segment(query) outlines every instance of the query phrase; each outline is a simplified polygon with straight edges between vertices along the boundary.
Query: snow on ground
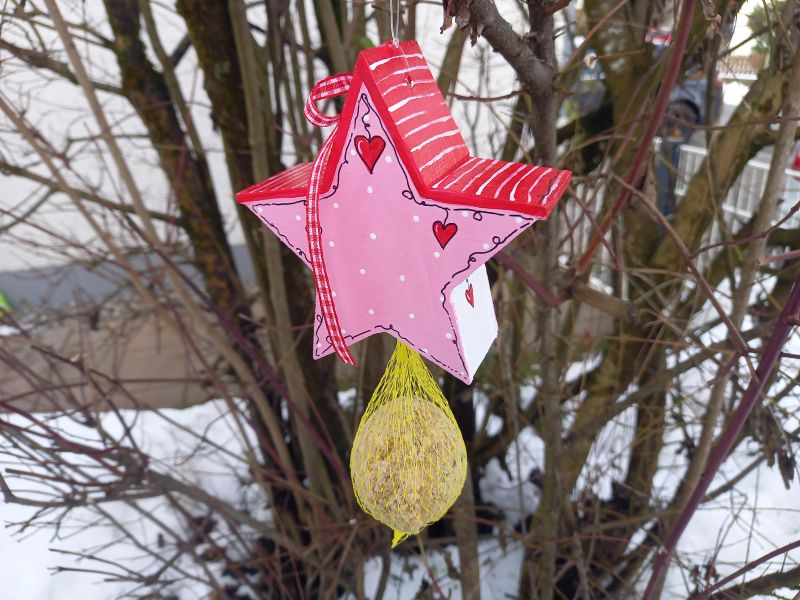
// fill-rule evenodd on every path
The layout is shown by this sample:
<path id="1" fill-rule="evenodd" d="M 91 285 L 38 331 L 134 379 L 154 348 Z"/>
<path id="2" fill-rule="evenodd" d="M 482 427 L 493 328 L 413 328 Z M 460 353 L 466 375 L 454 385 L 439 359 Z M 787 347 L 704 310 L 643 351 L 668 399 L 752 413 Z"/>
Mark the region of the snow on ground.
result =
<path id="1" fill-rule="evenodd" d="M 119 530 L 106 526 L 91 526 L 97 519 L 97 514 L 86 509 L 72 511 L 56 536 L 53 530 L 32 527 L 20 535 L 18 526 L 0 527 L 0 579 L 3 583 L 2 599 L 11 600 L 64 600 L 79 597 L 83 600 L 109 600 L 132 588 L 131 583 L 103 582 L 105 575 L 68 572 L 52 575 L 57 566 L 82 569 L 109 569 L 105 564 L 49 551 L 53 549 L 93 554 L 102 549 L 103 558 L 122 558 L 131 569 L 151 572 L 159 566 L 130 540 L 121 536 Z M 263 507 L 263 498 L 249 482 L 242 444 L 224 403 L 219 400 L 183 410 L 172 409 L 157 411 L 120 411 L 123 420 L 130 425 L 137 444 L 152 457 L 154 462 L 219 497 L 236 503 L 263 521 L 270 517 Z M 138 501 L 142 513 L 120 502 L 102 505 L 119 521 L 127 524 L 140 543 L 151 547 L 156 544 L 159 530 L 150 517 L 179 533 L 185 531 L 184 525 L 160 498 Z M 93 431 L 64 416 L 39 415 L 50 426 L 69 436 L 86 438 Z M 4 525 L 22 523 L 34 514 L 33 508 L 11 504 L 0 504 L 0 514 Z M 203 586 L 183 580 L 178 587 L 181 600 L 207 598 L 209 593 Z M 111 412 L 101 416 L 102 426 L 113 435 L 122 435 L 122 424 Z M 21 467 L 9 463 L 7 454 L 1 453 L 0 468 Z M 3 418 L 22 426 L 24 420 L 17 416 L 4 414 Z M 200 442 L 198 434 L 214 442 L 222 451 Z M 167 536 L 167 547 L 174 541 Z"/>
<path id="2" fill-rule="evenodd" d="M 796 469 L 791 488 L 787 491 L 777 466 L 769 467 L 763 462 L 736 485 L 734 489 L 701 506 L 689 524 L 678 546 L 678 556 L 686 564 L 699 566 L 702 573 L 705 564 L 712 562 L 722 578 L 750 561 L 800 538 L 800 472 Z M 684 399 L 684 416 L 688 419 L 698 416 L 704 407 L 717 373 L 704 364 L 704 369 L 693 369 L 679 379 L 680 391 Z M 675 428 L 662 453 L 660 461 L 661 469 L 657 479 L 661 498 L 669 498 L 680 481 L 686 468 L 685 456 L 675 454 L 682 434 Z M 712 492 L 737 475 L 758 456 L 759 451 L 755 442 L 749 441 L 742 444 L 722 466 L 708 489 Z M 781 416 L 783 430 L 792 431 L 800 425 L 800 398 L 792 396 L 781 399 L 771 411 L 774 415 L 779 411 L 790 417 Z M 686 580 L 687 569 L 672 569 L 666 581 L 665 596 L 684 599 L 694 586 Z M 790 569 L 800 564 L 800 550 L 795 550 L 772 560 L 745 576 L 748 580 L 779 568 Z M 769 395 L 774 397 L 798 371 L 797 359 L 781 358 L 778 378 Z M 701 343 L 707 346 L 723 342 L 728 334 L 724 324 L 719 324 L 701 336 Z M 730 314 L 729 283 L 725 281 L 715 293 L 725 313 Z M 800 337 L 795 331 L 784 346 L 784 352 L 800 354 Z M 755 301 L 755 296 L 773 287 L 774 279 L 766 278 L 755 285 L 750 302 Z M 719 316 L 711 306 L 696 317 L 699 322 L 710 322 Z M 745 387 L 750 380 L 749 370 L 741 361 L 738 371 L 740 383 Z M 756 325 L 748 314 L 743 325 L 744 331 Z M 754 366 L 758 363 L 759 355 L 751 355 Z M 725 396 L 739 398 L 728 389 Z M 688 355 L 684 353 L 675 360 L 687 359 Z M 750 346 L 757 347 L 759 342 L 755 339 Z"/>
<path id="3" fill-rule="evenodd" d="M 486 600 L 507 600 L 516 596 L 522 550 L 517 544 L 510 544 L 504 549 L 495 541 L 487 541 L 479 542 L 478 553 L 481 577 L 481 599 Z M 404 556 L 394 553 L 392 559 L 384 600 L 413 600 L 423 584 L 423 578 L 430 581 L 427 570 L 422 558 L 418 555 Z M 460 583 L 448 575 L 448 560 L 451 567 L 459 568 L 460 563 L 457 549 L 453 545 L 441 551 L 427 551 L 426 556 L 430 570 L 445 598 L 461 598 Z M 375 597 L 382 568 L 382 558 L 374 558 L 369 560 L 365 566 L 365 594 L 367 598 Z M 444 557 L 447 552 L 449 558 Z"/>
<path id="4" fill-rule="evenodd" d="M 750 561 L 800 538 L 800 495 L 796 481 L 787 491 L 776 467 L 770 468 L 764 464 L 753 471 L 730 492 L 700 507 L 687 528 L 678 546 L 679 557 L 686 563 L 699 566 L 702 572 L 706 563 L 713 562 L 720 576 L 726 576 Z M 671 569 L 665 587 L 665 596 L 671 598 L 686 598 L 693 585 L 685 579 L 688 570 Z M 710 490 L 715 490 L 754 459 L 745 452 L 738 452 L 725 465 L 712 484 Z M 796 550 L 772 560 L 747 575 L 747 580 L 781 568 L 790 569 L 800 563 L 800 551 Z"/>
<path id="5" fill-rule="evenodd" d="M 17 335 L 20 331 L 15 327 L 9 326 L 11 325 L 0 324 L 0 337 L 4 336 L 8 336 Z"/>
<path id="6" fill-rule="evenodd" d="M 673 568 L 668 575 L 665 598 L 685 598 L 694 585 L 686 577 L 692 566 L 712 562 L 722 577 L 746 562 L 800 537 L 800 498 L 796 483 L 787 491 L 777 470 L 761 464 L 731 490 L 701 508 L 691 522 L 679 546 L 679 557 L 685 568 Z M 218 401 L 182 410 L 122 412 L 122 420 L 131 424 L 135 440 L 161 465 L 217 495 L 243 505 L 261 520 L 269 519 L 261 494 L 249 482 L 239 435 L 223 401 Z M 79 595 L 82 600 L 105 600 L 119 597 L 131 584 L 102 582 L 103 575 L 68 572 L 50 575 L 56 565 L 92 569 L 100 565 L 49 551 L 55 549 L 78 551 L 105 548 L 104 555 L 123 557 L 136 569 L 153 569 L 154 562 L 108 527 L 85 527 L 96 517 L 88 511 L 74 511 L 56 538 L 51 530 L 33 529 L 15 535 L 16 528 L 0 529 L 0 581 L 4 581 L 2 597 L 11 600 L 65 600 Z M 534 469 L 544 469 L 543 441 L 529 428 L 524 428 L 504 456 L 507 471 L 496 458 L 488 463 L 479 482 L 484 501 L 495 505 L 504 515 L 507 527 L 518 526 L 521 512 L 534 510 L 539 500 L 539 489 L 528 479 Z M 635 418 L 630 408 L 606 426 L 596 442 L 578 485 L 590 487 L 600 497 L 608 497 L 612 478 L 620 479 Z M 482 595 L 487 600 L 513 598 L 517 590 L 522 549 L 511 542 L 501 548 L 497 539 L 479 542 Z M 392 552 L 386 599 L 411 600 L 420 588 L 427 571 L 420 556 Z M 682 436 L 676 428 L 663 449 L 656 486 L 660 498 L 667 500 L 681 480 L 686 464 L 685 456 L 676 452 Z M 683 377 L 679 385 L 687 418 L 702 408 L 715 373 L 696 369 Z M 449 576 L 449 565 L 458 568 L 458 551 L 454 546 L 426 551 L 429 564 L 440 588 L 455 599 L 461 596 L 458 583 Z M 139 540 L 153 544 L 157 528 L 129 507 L 116 504 L 105 505 L 118 519 L 132 523 Z M 723 484 L 753 460 L 752 448 L 745 443 L 727 462 L 712 484 L 712 490 Z M 64 416 L 41 415 L 50 425 L 70 435 L 87 436 L 93 431 Z M 180 532 L 181 524 L 158 498 L 140 503 L 145 510 Z M 383 561 L 377 556 L 366 563 L 365 586 L 368 596 L 377 588 Z M 3 504 L 0 514 L 4 523 L 19 523 L 32 516 L 31 508 Z M 800 552 L 796 551 L 772 560 L 764 569 L 790 568 L 800 562 Z M 206 597 L 204 586 L 181 584 L 178 595 L 181 600 Z M 121 436 L 122 424 L 112 413 L 102 416 L 104 428 Z M 475 399 L 478 421 L 486 418 L 488 398 L 476 393 Z M 717 327 L 705 334 L 704 344 L 720 341 L 725 333 Z M 780 407 L 797 415 L 798 401 L 789 397 Z M 535 390 L 526 387 L 519 393 L 526 403 L 534 399 Z M 800 342 L 795 336 L 785 349 L 800 353 Z M 11 468 L 6 456 L 0 453 L 0 468 Z M 198 434 L 216 444 L 198 443 Z M 800 422 L 795 418 L 788 428 L 796 427 Z M 498 427 L 489 416 L 490 429 Z M 342 399 L 353 403 L 352 394 Z M 748 575 L 763 574 L 763 568 Z"/>
<path id="7" fill-rule="evenodd" d="M 486 465 L 484 473 L 479 482 L 479 486 L 483 502 L 495 506 L 503 513 L 506 524 L 510 527 L 518 527 L 521 516 L 530 514 L 537 508 L 540 498 L 540 491 L 526 476 L 518 477 L 516 471 L 516 464 L 514 460 L 508 463 L 513 477 L 503 470 L 498 459 L 493 457 Z M 544 448 L 537 436 L 537 446 Z M 530 462 L 526 459 L 522 464 Z"/>

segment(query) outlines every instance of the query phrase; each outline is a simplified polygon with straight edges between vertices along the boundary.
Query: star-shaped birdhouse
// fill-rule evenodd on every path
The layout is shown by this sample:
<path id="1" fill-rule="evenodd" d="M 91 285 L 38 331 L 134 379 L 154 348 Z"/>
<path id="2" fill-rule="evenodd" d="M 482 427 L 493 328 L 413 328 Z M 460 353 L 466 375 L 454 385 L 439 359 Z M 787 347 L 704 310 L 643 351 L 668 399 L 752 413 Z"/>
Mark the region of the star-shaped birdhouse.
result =
<path id="1" fill-rule="evenodd" d="M 498 333 L 485 262 L 537 220 L 547 218 L 566 189 L 572 173 L 551 168 L 472 157 L 416 41 L 395 44 L 391 43 L 359 53 L 339 123 L 330 143 L 330 151 L 319 177 L 318 221 L 322 232 L 319 241 L 341 333 L 347 346 L 376 333 L 387 332 L 468 384 Z M 311 260 L 306 211 L 313 163 L 304 162 L 237 194 L 237 200 L 245 205 L 310 267 Z M 313 339 L 315 359 L 335 351 L 318 297 Z"/>

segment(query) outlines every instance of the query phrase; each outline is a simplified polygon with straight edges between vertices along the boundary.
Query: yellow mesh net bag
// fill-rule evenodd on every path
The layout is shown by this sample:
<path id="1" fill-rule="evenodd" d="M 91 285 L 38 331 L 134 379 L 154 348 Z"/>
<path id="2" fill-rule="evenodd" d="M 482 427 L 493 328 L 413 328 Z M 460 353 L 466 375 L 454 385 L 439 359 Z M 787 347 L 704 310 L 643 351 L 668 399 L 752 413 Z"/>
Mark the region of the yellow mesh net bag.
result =
<path id="1" fill-rule="evenodd" d="M 398 341 L 395 350 L 359 424 L 351 451 L 350 466 L 355 495 L 361 508 L 374 518 L 392 528 L 394 532 L 392 547 L 441 518 L 459 497 L 465 481 L 467 465 L 466 451 L 462 435 L 448 404 L 439 387 L 420 357 L 406 345 Z"/>

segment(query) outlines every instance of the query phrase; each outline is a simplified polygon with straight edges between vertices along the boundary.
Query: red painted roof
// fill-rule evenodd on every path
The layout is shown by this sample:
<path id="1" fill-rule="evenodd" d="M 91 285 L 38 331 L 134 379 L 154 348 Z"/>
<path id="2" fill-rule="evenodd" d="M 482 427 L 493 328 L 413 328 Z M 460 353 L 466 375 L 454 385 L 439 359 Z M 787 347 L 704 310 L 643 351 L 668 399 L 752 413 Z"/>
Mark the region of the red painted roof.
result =
<path id="1" fill-rule="evenodd" d="M 485 207 L 491 207 L 517 211 L 537 216 L 541 213 L 548 214 L 560 198 L 563 188 L 569 183 L 571 176 L 570 172 L 553 168 L 506 162 L 497 160 L 470 157 L 434 184 L 429 197 L 452 202 L 457 198 L 463 203 Z"/>
<path id="2" fill-rule="evenodd" d="M 572 173 L 549 168 L 470 157 L 469 151 L 416 41 L 407 41 L 395 46 L 391 43 L 360 52 L 350 90 L 356 90 L 364 84 L 416 187 L 426 197 L 440 202 L 517 212 L 543 218 L 547 217 L 569 183 Z M 237 194 L 237 200 L 241 202 L 278 197 L 301 196 L 306 193 L 310 164 L 305 162 Z M 351 120 L 357 101 L 356 93 L 347 96 L 327 169 L 320 190 L 329 189 L 347 136 L 347 124 Z"/>
<path id="3" fill-rule="evenodd" d="M 391 43 L 360 53 L 356 70 L 366 81 L 369 89 L 374 84 L 373 100 L 385 121 L 394 125 L 398 135 L 393 136 L 395 143 L 410 156 L 420 178 L 427 186 L 432 184 L 469 156 L 469 151 L 424 57 L 416 41 L 402 42 L 397 48 Z"/>
<path id="4" fill-rule="evenodd" d="M 238 202 L 247 202 L 277 197 L 292 197 L 305 196 L 311 171 L 312 163 L 300 163 L 281 172 L 263 181 L 237 193 L 236 198 Z"/>

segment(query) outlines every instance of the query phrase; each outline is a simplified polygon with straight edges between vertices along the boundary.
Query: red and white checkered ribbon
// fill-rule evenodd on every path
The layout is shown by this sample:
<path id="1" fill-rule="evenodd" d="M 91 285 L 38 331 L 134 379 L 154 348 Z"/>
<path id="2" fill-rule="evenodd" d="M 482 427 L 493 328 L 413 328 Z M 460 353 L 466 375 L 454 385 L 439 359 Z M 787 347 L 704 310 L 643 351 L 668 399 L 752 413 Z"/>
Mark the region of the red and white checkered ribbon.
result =
<path id="1" fill-rule="evenodd" d="M 322 245 L 322 231 L 319 219 L 319 186 L 332 149 L 332 143 L 336 132 L 335 128 L 323 145 L 313 164 L 306 199 L 306 226 L 311 266 L 315 281 L 317 295 L 333 348 L 339 358 L 346 364 L 356 364 L 345 342 L 336 311 L 332 292 L 326 269 Z M 323 79 L 314 86 L 306 102 L 304 112 L 306 119 L 312 124 L 319 127 L 325 127 L 338 124 L 339 115 L 326 116 L 317 109 L 316 102 L 343 94 L 349 90 L 352 78 L 352 74 L 338 74 Z"/>

